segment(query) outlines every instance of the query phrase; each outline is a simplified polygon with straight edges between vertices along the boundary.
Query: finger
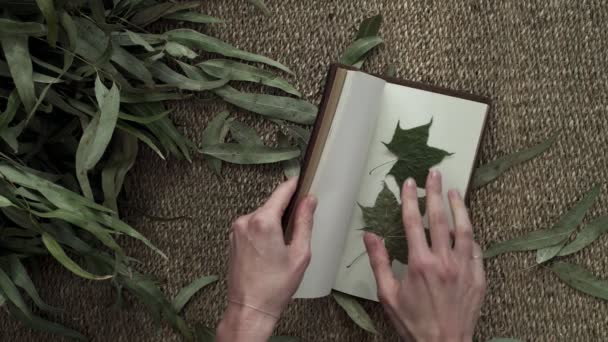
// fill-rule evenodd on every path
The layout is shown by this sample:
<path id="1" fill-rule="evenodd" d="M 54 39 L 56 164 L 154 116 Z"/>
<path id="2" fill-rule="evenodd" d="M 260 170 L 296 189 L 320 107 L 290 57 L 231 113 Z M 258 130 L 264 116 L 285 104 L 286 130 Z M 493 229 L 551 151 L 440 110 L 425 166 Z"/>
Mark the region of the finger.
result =
<path id="1" fill-rule="evenodd" d="M 266 202 L 260 209 L 274 215 L 282 216 L 283 212 L 287 207 L 296 189 L 297 185 L 297 177 L 294 177 L 280 184 L 274 191 L 270 197 Z"/>
<path id="2" fill-rule="evenodd" d="M 397 291 L 399 286 L 399 282 L 395 278 L 391 268 L 390 258 L 382 240 L 377 235 L 367 232 L 364 235 L 364 242 L 369 258 L 371 267 L 373 271 L 376 280 L 379 300 L 384 304 L 391 304 L 396 298 Z"/>
<path id="3" fill-rule="evenodd" d="M 429 250 L 422 223 L 422 218 L 419 211 L 417 194 L 415 180 L 409 177 L 404 183 L 401 195 L 402 203 L 402 218 L 405 229 L 405 233 L 407 238 L 408 252 L 410 256 L 417 253 L 422 253 Z"/>
<path id="4" fill-rule="evenodd" d="M 457 190 L 450 190 L 448 193 L 452 215 L 454 220 L 455 230 L 454 238 L 455 238 L 455 252 L 463 257 L 468 258 L 473 254 L 473 238 L 472 225 L 466 207 L 462 198 Z"/>
<path id="5" fill-rule="evenodd" d="M 483 279 L 485 280 L 485 273 L 483 263 L 483 252 L 481 248 L 477 243 L 473 241 L 472 244 L 472 256 L 474 272 L 475 273 Z"/>
<path id="6" fill-rule="evenodd" d="M 310 242 L 312 234 L 314 213 L 317 203 L 317 201 L 315 197 L 311 195 L 307 195 L 298 205 L 296 209 L 293 227 L 292 238 L 290 245 L 295 247 L 299 251 L 305 251 L 310 249 Z"/>
<path id="7" fill-rule="evenodd" d="M 429 219 L 431 238 L 431 247 L 434 253 L 445 253 L 450 251 L 450 234 L 449 227 L 443 204 L 442 193 L 441 174 L 436 170 L 431 170 L 427 178 L 426 188 L 427 210 Z"/>

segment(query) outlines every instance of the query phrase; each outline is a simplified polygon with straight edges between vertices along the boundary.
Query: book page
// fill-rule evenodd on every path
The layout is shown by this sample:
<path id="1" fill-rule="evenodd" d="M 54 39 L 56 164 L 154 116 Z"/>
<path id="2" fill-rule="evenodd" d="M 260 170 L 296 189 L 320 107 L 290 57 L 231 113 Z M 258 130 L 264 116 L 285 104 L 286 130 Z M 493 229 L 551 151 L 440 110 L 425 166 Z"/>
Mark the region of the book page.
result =
<path id="1" fill-rule="evenodd" d="M 359 181 L 364 173 L 367 156 L 376 121 L 375 114 L 379 107 L 385 81 L 360 72 L 348 71 L 333 121 L 311 185 L 309 193 L 317 196 L 318 204 L 315 213 L 311 243 L 312 257 L 301 284 L 294 297 L 299 298 L 314 298 L 328 295 L 333 286 L 342 255 L 344 245 L 356 199 L 359 192 Z"/>
<path id="2" fill-rule="evenodd" d="M 454 153 L 435 167 L 442 173 L 444 197 L 444 204 L 448 209 L 447 191 L 452 188 L 458 189 L 463 195 L 467 187 L 474 162 L 477 148 L 481 136 L 488 105 L 481 103 L 395 84 L 387 83 L 382 99 L 376 130 L 369 151 L 369 155 L 362 180 L 357 202 L 366 207 L 372 206 L 385 181 L 399 202 L 400 190 L 392 176 L 386 176 L 397 158 L 381 143 L 391 141 L 398 121 L 403 129 L 406 129 L 428 124 L 432 117 L 433 122 L 430 128 L 428 145 Z M 350 228 L 334 288 L 340 291 L 364 298 L 377 301 L 376 284 L 362 240 L 363 232 L 359 230 L 365 226 L 361 211 L 355 202 L 351 204 L 355 206 L 351 219 Z M 397 277 L 401 277 L 405 269 L 401 263 L 394 261 L 392 267 Z M 424 195 L 424 184 L 418 184 L 419 197 Z M 451 214 L 447 213 L 451 223 Z"/>

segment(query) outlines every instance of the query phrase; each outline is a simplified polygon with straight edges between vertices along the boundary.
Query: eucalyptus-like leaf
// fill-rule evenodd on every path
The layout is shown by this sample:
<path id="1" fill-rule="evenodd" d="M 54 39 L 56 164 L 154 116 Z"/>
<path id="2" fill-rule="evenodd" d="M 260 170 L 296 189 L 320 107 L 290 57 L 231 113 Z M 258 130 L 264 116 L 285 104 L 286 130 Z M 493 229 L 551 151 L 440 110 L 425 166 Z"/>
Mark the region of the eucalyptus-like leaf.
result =
<path id="1" fill-rule="evenodd" d="M 45 18 L 48 30 L 47 37 L 48 42 L 51 47 L 55 47 L 57 39 L 58 29 L 58 19 L 53 2 L 53 0 L 35 0 L 42 13 Z"/>
<path id="2" fill-rule="evenodd" d="M 33 70 L 28 44 L 28 36 L 24 35 L 0 35 L 0 42 L 14 83 L 25 109 L 28 113 L 34 108 L 36 101 L 36 97 L 34 89 Z"/>
<path id="3" fill-rule="evenodd" d="M 336 301 L 344 310 L 353 321 L 356 324 L 361 328 L 369 332 L 374 334 L 378 334 L 371 319 L 364 309 L 355 297 L 344 293 L 333 290 L 332 295 Z"/>
<path id="4" fill-rule="evenodd" d="M 26 317 L 31 318 L 32 315 L 28 306 L 25 302 L 18 289 L 10 278 L 8 274 L 0 266 L 0 294 L 18 308 Z"/>
<path id="5" fill-rule="evenodd" d="M 126 30 L 125 31 L 127 35 L 127 36 L 131 41 L 134 44 L 141 46 L 150 52 L 155 51 L 154 47 L 147 41 L 139 34 L 132 31 Z M 114 37 L 113 35 L 113 39 L 114 41 Z"/>
<path id="6" fill-rule="evenodd" d="M 129 21 L 132 25 L 143 27 L 167 15 L 189 9 L 197 8 L 201 3 L 197 1 L 190 1 L 188 2 L 177 3 L 167 2 L 163 2 L 155 4 L 139 11 L 132 17 L 131 17 Z"/>
<path id="7" fill-rule="evenodd" d="M 262 140 L 255 130 L 251 127 L 237 120 L 233 120 L 229 125 L 230 132 L 232 137 L 240 144 L 245 145 L 254 145 L 263 146 L 264 144 Z"/>
<path id="8" fill-rule="evenodd" d="M 191 11 L 181 11 L 183 12 L 178 12 L 163 16 L 163 18 L 167 19 L 184 21 L 197 23 L 204 24 L 208 24 L 223 23 L 224 21 L 220 19 L 200 13 Z"/>
<path id="9" fill-rule="evenodd" d="M 291 159 L 299 156 L 300 152 L 297 148 L 277 148 L 262 146 L 249 146 L 230 143 L 207 146 L 203 146 L 202 153 L 225 161 L 237 164 L 260 164 L 273 163 Z"/>
<path id="10" fill-rule="evenodd" d="M 363 56 L 369 52 L 369 51 L 383 42 L 383 38 L 376 36 L 370 36 L 368 37 L 358 39 L 349 46 L 339 60 L 339 64 L 340 63 L 348 65 L 352 65 L 360 61 Z"/>
<path id="11" fill-rule="evenodd" d="M 47 34 L 47 27 L 42 24 L 34 22 L 23 22 L 5 18 L 0 18 L 0 38 L 11 35 L 19 35 L 32 36 L 36 37 L 43 36 Z"/>
<path id="12" fill-rule="evenodd" d="M 581 267 L 576 265 L 563 262 L 557 262 L 550 267 L 551 271 L 555 273 L 561 280 L 571 287 L 577 290 L 587 294 L 601 299 L 608 300 L 608 282 L 600 279 L 593 275 L 592 273 Z"/>
<path id="13" fill-rule="evenodd" d="M 182 45 L 182 44 L 170 41 L 165 44 L 164 49 L 168 54 L 174 57 L 179 58 L 184 57 L 190 59 L 197 58 L 198 54 L 186 46 Z"/>
<path id="14" fill-rule="evenodd" d="M 558 256 L 565 256 L 576 253 L 595 241 L 601 236 L 608 233 L 608 216 L 603 216 L 584 226 L 584 228 L 576 235 L 575 239 L 563 247 L 559 252 Z"/>
<path id="15" fill-rule="evenodd" d="M 225 111 L 220 113 L 214 118 L 210 121 L 208 125 L 205 129 L 202 134 L 202 146 L 210 146 L 222 143 L 224 143 L 225 132 L 223 135 L 222 132 L 227 127 L 226 122 L 227 117 L 228 119 L 229 113 Z M 221 160 L 210 156 L 207 158 L 207 162 L 210 168 L 219 176 L 221 175 Z"/>
<path id="16" fill-rule="evenodd" d="M 216 89 L 225 85 L 230 80 L 222 79 L 224 80 L 204 81 L 192 79 L 174 71 L 165 64 L 161 62 L 157 62 L 151 66 L 150 69 L 155 77 L 171 86 L 186 90 L 201 91 Z"/>
<path id="17" fill-rule="evenodd" d="M 221 54 L 227 57 L 231 57 L 249 61 L 263 63 L 277 68 L 287 72 L 293 74 L 291 70 L 282 64 L 267 57 L 240 50 L 233 46 L 218 39 L 190 29 L 176 29 L 165 33 L 169 38 L 171 40 L 188 46 L 193 49 L 200 49 L 208 52 Z"/>
<path id="18" fill-rule="evenodd" d="M 244 81 L 260 83 L 272 87 L 277 88 L 294 95 L 300 97 L 301 93 L 297 90 L 285 80 L 281 78 L 269 71 L 258 68 L 250 65 L 227 59 L 210 59 L 197 65 L 208 74 L 219 79 L 226 79 L 238 81 Z"/>
<path id="19" fill-rule="evenodd" d="M 118 213 L 117 198 L 123 186 L 124 180 L 127 173 L 134 165 L 138 151 L 138 143 L 136 138 L 123 132 L 118 132 L 115 136 L 110 156 L 103 169 L 101 174 L 102 184 L 102 188 L 104 195 L 104 205 L 110 208 Z"/>
<path id="20" fill-rule="evenodd" d="M 218 276 L 212 275 L 210 276 L 204 276 L 197 279 L 185 287 L 180 290 L 173 300 L 172 304 L 176 312 L 179 313 L 191 298 L 199 291 L 206 286 L 218 280 Z"/>
<path id="21" fill-rule="evenodd" d="M 8 258 L 11 268 L 11 277 L 15 285 L 21 287 L 29 296 L 33 300 L 37 307 L 43 310 L 51 312 L 59 312 L 64 311 L 46 304 L 39 295 L 37 290 L 26 269 L 19 258 L 15 255 L 10 255 Z"/>
<path id="22" fill-rule="evenodd" d="M 113 277 L 110 275 L 100 276 L 92 274 L 88 272 L 83 269 L 65 254 L 65 252 L 59 243 L 52 237 L 46 233 L 42 233 L 42 240 L 45 246 L 51 255 L 61 264 L 67 269 L 80 277 L 87 279 L 94 280 L 107 280 Z"/>
<path id="23" fill-rule="evenodd" d="M 377 14 L 377 15 L 364 19 L 362 23 L 360 24 L 355 40 L 362 38 L 369 37 L 378 36 L 379 32 L 382 22 L 382 14 Z"/>
<path id="24" fill-rule="evenodd" d="M 478 188 L 491 182 L 513 166 L 518 165 L 531 159 L 541 154 L 549 148 L 557 139 L 558 135 L 557 134 L 533 147 L 504 156 L 481 166 L 475 170 L 471 184 L 471 188 Z"/>
<path id="25" fill-rule="evenodd" d="M 88 340 L 85 336 L 78 332 L 72 329 L 66 327 L 60 324 L 43 319 L 43 318 L 31 315 L 32 316 L 27 316 L 21 311 L 13 307 L 9 306 L 9 310 L 10 314 L 18 319 L 27 327 L 31 329 L 47 333 L 56 334 L 70 338 L 80 341 L 86 341 Z"/>

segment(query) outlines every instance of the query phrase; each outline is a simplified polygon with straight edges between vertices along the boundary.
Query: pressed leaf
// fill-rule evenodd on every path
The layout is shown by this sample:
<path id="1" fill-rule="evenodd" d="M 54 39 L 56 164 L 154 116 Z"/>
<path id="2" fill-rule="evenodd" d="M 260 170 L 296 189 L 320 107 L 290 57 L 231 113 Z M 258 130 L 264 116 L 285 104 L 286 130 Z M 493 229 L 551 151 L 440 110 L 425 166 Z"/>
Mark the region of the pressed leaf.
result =
<path id="1" fill-rule="evenodd" d="M 605 233 L 608 233 L 608 216 L 604 216 L 586 225 L 576 236 L 574 240 L 565 246 L 559 252 L 558 256 L 566 256 L 577 252 L 581 250 L 592 243 Z"/>
<path id="2" fill-rule="evenodd" d="M 317 114 L 317 107 L 306 101 L 289 97 L 276 96 L 263 94 L 243 93 L 229 86 L 225 86 L 221 88 L 215 89 L 215 93 L 231 104 L 256 113 L 270 117 L 294 122 L 304 124 L 312 124 Z"/>
<path id="3" fill-rule="evenodd" d="M 582 292 L 601 299 L 608 300 L 608 282 L 595 277 L 592 273 L 576 265 L 563 262 L 557 262 L 549 268 L 564 282 L 575 289 Z"/>
<path id="4" fill-rule="evenodd" d="M 222 134 L 222 132 L 226 126 L 226 120 L 229 114 L 228 112 L 220 112 L 214 119 L 210 121 L 208 125 L 205 129 L 202 134 L 202 146 L 210 146 L 218 144 L 225 142 L 224 141 L 225 134 Z M 221 175 L 221 160 L 213 157 L 208 157 L 207 160 L 209 166 L 218 176 Z"/>
<path id="5" fill-rule="evenodd" d="M 558 136 L 557 134 L 556 134 L 545 141 L 531 148 L 519 151 L 506 156 L 504 156 L 481 166 L 475 170 L 471 185 L 472 188 L 478 188 L 489 183 L 498 177 L 503 173 L 512 167 L 527 161 L 541 154 L 549 148 L 554 143 Z"/>
<path id="6" fill-rule="evenodd" d="M 210 59 L 197 65 L 208 74 L 219 79 L 226 79 L 238 81 L 244 81 L 260 83 L 268 86 L 277 88 L 294 95 L 300 97 L 301 93 L 299 92 L 285 80 L 268 71 L 246 64 L 231 60 L 223 59 Z"/>
<path id="7" fill-rule="evenodd" d="M 37 4 L 45 18 L 47 25 L 48 30 L 47 37 L 48 44 L 55 48 L 57 38 L 58 26 L 58 18 L 55 9 L 54 5 L 53 0 L 36 0 Z"/>
<path id="8" fill-rule="evenodd" d="M 214 275 L 210 276 L 204 276 L 197 279 L 185 287 L 180 290 L 173 300 L 172 304 L 176 312 L 179 313 L 191 298 L 199 291 L 206 286 L 218 280 L 218 277 Z"/>
<path id="9" fill-rule="evenodd" d="M 23 299 L 19 291 L 6 272 L 0 267 L 0 292 L 3 296 L 17 307 L 26 317 L 30 318 L 31 314 L 30 310 L 28 306 Z"/>
<path id="10" fill-rule="evenodd" d="M 352 65 L 360 61 L 362 57 L 366 54 L 372 49 L 383 42 L 383 39 L 377 36 L 370 36 L 368 37 L 358 39 L 349 46 L 346 50 L 343 55 L 339 60 L 339 64 L 340 63 L 348 65 Z"/>
<path id="11" fill-rule="evenodd" d="M 83 278 L 93 280 L 105 280 L 113 277 L 110 275 L 104 276 L 100 276 L 94 275 L 84 270 L 77 264 L 65 254 L 65 252 L 58 242 L 52 237 L 46 233 L 42 233 L 42 240 L 45 246 L 51 255 L 65 267 L 72 272 L 77 275 Z"/>
<path id="12" fill-rule="evenodd" d="M 192 50 L 186 46 L 183 45 L 172 41 L 170 41 L 165 44 L 164 49 L 168 54 L 174 57 L 178 58 L 185 57 L 189 59 L 193 59 L 197 57 L 197 53 Z"/>
<path id="13" fill-rule="evenodd" d="M 392 138 L 390 142 L 384 144 L 391 152 L 397 156 L 397 161 L 389 171 L 389 175 L 393 175 L 399 186 L 400 187 L 407 178 L 411 177 L 415 180 L 418 188 L 424 185 L 428 176 L 429 170 L 432 166 L 439 164 L 444 158 L 452 154 L 441 149 L 433 147 L 427 145 L 429 135 L 429 131 L 432 124 L 432 120 L 427 124 L 408 129 L 401 129 L 399 122 L 397 124 Z"/>
<path id="14" fill-rule="evenodd" d="M 15 285 L 22 287 L 29 296 L 40 309 L 52 312 L 58 312 L 63 311 L 45 303 L 40 297 L 36 288 L 28 274 L 26 269 L 17 256 L 13 255 L 9 256 L 11 268 L 11 277 Z"/>
<path id="15" fill-rule="evenodd" d="M 355 40 L 362 38 L 378 36 L 381 24 L 382 24 L 382 16 L 383 15 L 380 14 L 364 19 L 362 23 L 360 24 Z"/>
<path id="16" fill-rule="evenodd" d="M 0 36 L 0 40 L 8 66 L 20 98 L 28 114 L 34 108 L 36 101 L 36 97 L 34 88 L 33 73 L 33 69 L 28 46 L 28 36 L 22 35 Z"/>
<path id="17" fill-rule="evenodd" d="M 264 144 L 262 140 L 255 130 L 246 124 L 236 120 L 233 120 L 229 125 L 230 132 L 232 137 L 240 144 L 245 145 L 254 145 L 263 146 Z"/>
<path id="18" fill-rule="evenodd" d="M 524 251 L 541 249 L 557 245 L 561 247 L 579 224 L 589 207 L 593 204 L 599 193 L 599 188 L 595 187 L 569 211 L 560 218 L 559 222 L 550 229 L 535 231 L 513 239 L 494 244 L 484 252 L 484 258 L 490 258 L 508 252 Z"/>
<path id="19" fill-rule="evenodd" d="M 190 11 L 184 11 L 182 12 L 178 12 L 163 16 L 163 18 L 168 19 L 185 21 L 203 24 L 223 23 L 224 21 L 220 19 L 206 15 L 201 13 Z"/>
<path id="20" fill-rule="evenodd" d="M 204 146 L 202 149 L 202 153 L 225 161 L 237 164 L 262 164 L 278 162 L 291 159 L 299 156 L 300 152 L 297 148 L 275 148 L 263 146 L 247 146 L 238 144 L 229 143 L 225 144 L 220 144 L 209 146 Z"/>
<path id="21" fill-rule="evenodd" d="M 157 62 L 151 66 L 150 69 L 155 77 L 171 86 L 186 90 L 201 91 L 215 89 L 224 86 L 229 80 L 223 80 L 205 81 L 192 79 L 176 72 L 170 68 L 165 63 Z"/>
<path id="22" fill-rule="evenodd" d="M 0 38 L 10 35 L 20 35 L 33 36 L 37 37 L 47 34 L 47 30 L 46 26 L 39 23 L 31 22 L 23 22 L 4 18 L 0 18 Z"/>
<path id="23" fill-rule="evenodd" d="M 568 238 L 575 230 L 578 225 L 580 225 L 585 215 L 591 207 L 599 195 L 601 186 L 597 185 L 588 192 L 574 207 L 561 217 L 559 221 L 555 226 L 551 228 L 551 231 L 557 234 L 563 234 L 564 236 L 562 240 L 554 246 L 546 247 L 538 250 L 536 259 L 537 263 L 542 263 L 550 260 L 557 255 L 566 243 Z"/>
<path id="24" fill-rule="evenodd" d="M 374 334 L 378 334 L 371 319 L 365 310 L 357 300 L 356 297 L 345 294 L 334 290 L 332 292 L 332 296 L 336 301 L 345 311 L 352 320 L 361 328 L 369 332 Z"/>
<path id="25" fill-rule="evenodd" d="M 271 59 L 263 56 L 240 50 L 235 47 L 216 38 L 211 37 L 191 29 L 176 29 L 165 33 L 169 38 L 171 40 L 188 46 L 191 48 L 197 48 L 208 52 L 221 54 L 227 57 L 231 57 L 249 61 L 263 63 L 277 68 L 287 72 L 293 74 L 291 70 L 282 64 Z"/>

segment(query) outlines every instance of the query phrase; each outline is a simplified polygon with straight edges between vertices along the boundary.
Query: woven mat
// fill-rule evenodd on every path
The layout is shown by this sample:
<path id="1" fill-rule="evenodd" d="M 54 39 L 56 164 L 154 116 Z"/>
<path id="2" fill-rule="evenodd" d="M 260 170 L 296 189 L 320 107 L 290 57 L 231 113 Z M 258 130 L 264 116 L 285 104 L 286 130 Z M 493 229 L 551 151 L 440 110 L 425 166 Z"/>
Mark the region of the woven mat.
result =
<path id="1" fill-rule="evenodd" d="M 532 1 L 409 1 L 267 0 L 274 15 L 266 19 L 244 0 L 204 1 L 204 12 L 228 19 L 228 24 L 209 28 L 210 32 L 242 48 L 270 56 L 292 67 L 298 76 L 294 82 L 308 99 L 318 104 L 327 67 L 352 40 L 360 19 L 379 12 L 384 15 L 382 34 L 386 42 L 364 67 L 367 71 L 380 72 L 389 64 L 396 65 L 399 77 L 489 96 L 494 104 L 481 151 L 482 163 L 538 142 L 559 131 L 558 143 L 541 157 L 509 172 L 497 181 L 471 194 L 471 210 L 478 240 L 483 245 L 549 226 L 596 182 L 603 182 L 602 194 L 586 220 L 607 213 L 608 201 L 608 40 L 604 26 L 608 19 L 608 7 L 603 0 L 591 1 L 546 0 Z M 187 215 L 191 220 L 158 223 L 135 214 L 128 220 L 171 257 L 165 262 L 138 243 L 124 240 L 131 254 L 144 262 L 143 269 L 158 276 L 166 293 L 171 296 L 196 277 L 207 274 L 225 275 L 228 243 L 226 231 L 232 219 L 257 207 L 281 179 L 280 170 L 273 166 L 251 167 L 225 166 L 223 180 L 214 176 L 199 157 L 192 164 L 174 160 L 163 161 L 144 148 L 126 188 L 131 205 L 157 216 Z M 490 284 L 476 336 L 480 342 L 496 336 L 518 337 L 527 341 L 608 341 L 608 303 L 576 292 L 562 284 L 546 269 L 535 267 L 533 252 L 501 256 L 485 263 Z M 111 286 L 77 279 L 51 262 L 42 262 L 45 271 L 35 279 L 43 296 L 49 303 L 67 309 L 59 320 L 98 341 L 180 341 L 179 337 L 165 326 L 158 331 L 140 304 L 128 298 L 124 310 L 114 310 Z M 377 303 L 365 303 L 381 334 L 374 337 L 357 328 L 330 298 L 293 302 L 281 320 L 276 333 L 302 337 L 302 341 L 397 341 L 396 336 Z M 264 133 L 270 143 L 276 128 L 253 115 L 242 113 L 218 102 L 194 99 L 176 104 L 175 120 L 191 138 L 200 143 L 201 132 L 214 114 L 226 108 Z M 186 320 L 215 326 L 225 305 L 224 281 L 207 289 L 186 307 Z M 607 237 L 568 259 L 608 279 Z M 1 341 L 58 340 L 51 336 L 34 333 L 11 320 L 3 312 L 0 333 Z"/>

